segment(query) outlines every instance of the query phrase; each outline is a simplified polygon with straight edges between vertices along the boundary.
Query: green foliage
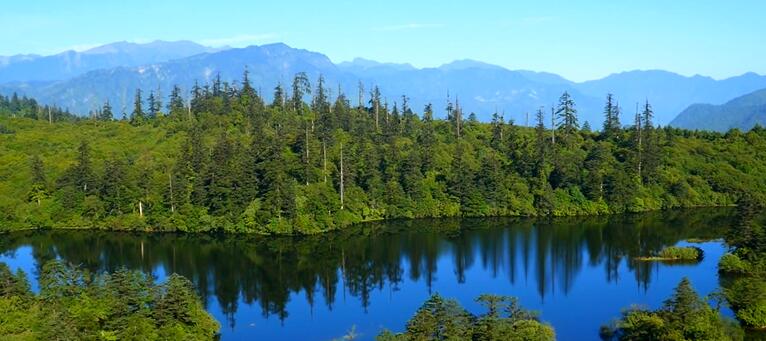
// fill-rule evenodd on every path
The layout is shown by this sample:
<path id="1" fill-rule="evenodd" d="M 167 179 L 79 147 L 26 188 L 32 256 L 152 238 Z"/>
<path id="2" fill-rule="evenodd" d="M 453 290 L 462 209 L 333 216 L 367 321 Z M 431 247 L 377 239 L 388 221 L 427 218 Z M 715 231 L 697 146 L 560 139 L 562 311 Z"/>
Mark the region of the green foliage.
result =
<path id="1" fill-rule="evenodd" d="M 725 240 L 731 251 L 722 256 L 718 265 L 724 297 L 742 325 L 751 329 L 763 330 L 766 326 L 766 232 L 761 215 L 764 206 L 764 202 L 758 193 L 747 192 L 741 196 L 738 205 L 738 212 L 739 222 L 727 234 Z"/>
<path id="2" fill-rule="evenodd" d="M 534 313 L 523 309 L 515 297 L 491 295 L 482 295 L 476 300 L 487 309 L 486 313 L 476 316 L 467 312 L 454 300 L 444 299 L 436 293 L 428 299 L 407 323 L 405 332 L 396 334 L 384 329 L 375 339 L 381 341 L 406 340 L 488 340 L 555 340 L 554 330 L 548 325 L 540 322 Z"/>
<path id="3" fill-rule="evenodd" d="M 0 95 L 0 116 L 27 118 L 37 120 L 41 120 L 49 122 L 60 121 L 69 121 L 76 120 L 76 117 L 65 110 L 54 106 L 45 106 L 38 104 L 36 100 L 24 96 L 20 97 L 15 93 L 8 97 Z M 0 123 L 0 134 L 12 134 L 14 131 L 5 128 Z"/>
<path id="4" fill-rule="evenodd" d="M 725 253 L 721 258 L 718 265 L 719 273 L 725 274 L 742 275 L 747 274 L 751 272 L 750 264 L 746 262 L 741 259 L 736 255 L 731 253 Z"/>
<path id="5" fill-rule="evenodd" d="M 111 274 L 92 274 L 57 261 L 52 261 L 45 264 L 40 275 L 40 295 L 31 294 L 26 277 L 23 273 L 11 274 L 6 265 L 0 262 L 0 335 L 3 339 L 36 340 L 76 340 L 85 339 L 126 340 L 209 340 L 215 337 L 219 329 L 218 323 L 205 311 L 190 282 L 181 276 L 173 274 L 162 284 L 156 285 L 151 277 L 137 271 L 119 270 Z"/>
<path id="6" fill-rule="evenodd" d="M 639 257 L 638 260 L 651 261 L 697 261 L 702 259 L 703 255 L 703 250 L 697 247 L 689 246 L 685 247 L 671 246 L 662 249 L 653 256 Z"/>
<path id="7" fill-rule="evenodd" d="M 432 105 L 425 107 L 422 120 L 409 106 L 405 95 L 400 105 L 386 106 L 373 86 L 369 104 L 352 107 L 343 93 L 333 99 L 322 79 L 313 91 L 307 74 L 297 74 L 287 92 L 280 84 L 274 103 L 267 105 L 245 78 L 241 86 L 221 82 L 217 76 L 211 85 L 193 87 L 188 107 L 179 89 L 174 87 L 165 116 L 159 99 L 150 92 L 148 104 L 137 90 L 130 121 L 113 121 L 109 104 L 90 119 L 77 119 L 61 114 L 50 123 L 41 116 L 45 110 L 31 100 L 0 98 L 0 125 L 14 134 L 0 134 L 0 229 L 9 230 L 40 228 L 94 228 L 129 230 L 202 232 L 209 231 L 269 234 L 314 234 L 376 219 L 542 215 L 595 215 L 686 207 L 732 205 L 744 194 L 764 198 L 766 179 L 757 175 L 766 171 L 766 130 L 724 134 L 652 128 L 649 103 L 637 121 L 644 129 L 624 129 L 619 126 L 617 101 L 610 96 L 604 113 L 613 120 L 601 134 L 579 130 L 576 106 L 570 95 L 563 94 L 557 109 L 559 128 L 547 129 L 549 110 L 540 109 L 537 128 L 518 127 L 498 116 L 490 124 L 463 118 L 460 106 L 450 104 L 448 119 L 435 119 Z M 303 102 L 308 94 L 314 94 L 310 104 Z"/>
<path id="8" fill-rule="evenodd" d="M 684 278 L 676 288 L 672 296 L 666 300 L 660 309 L 653 311 L 637 307 L 633 307 L 623 312 L 622 317 L 608 326 L 602 326 L 600 333 L 602 339 L 608 340 L 739 340 L 743 338 L 742 330 L 736 325 L 722 317 L 719 311 L 710 307 L 693 289 L 688 279 Z"/>

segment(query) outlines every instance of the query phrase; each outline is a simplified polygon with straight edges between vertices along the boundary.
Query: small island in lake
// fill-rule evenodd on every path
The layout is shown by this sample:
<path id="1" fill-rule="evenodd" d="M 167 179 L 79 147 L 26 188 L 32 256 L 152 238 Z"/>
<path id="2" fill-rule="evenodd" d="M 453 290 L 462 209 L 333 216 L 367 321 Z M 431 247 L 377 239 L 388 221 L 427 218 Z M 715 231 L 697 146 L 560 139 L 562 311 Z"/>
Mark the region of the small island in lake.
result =
<path id="1" fill-rule="evenodd" d="M 682 247 L 676 246 L 670 246 L 672 247 L 667 247 L 661 250 L 654 255 L 637 257 L 634 259 L 641 261 L 698 261 L 702 259 L 704 255 L 702 248 L 691 246 Z"/>

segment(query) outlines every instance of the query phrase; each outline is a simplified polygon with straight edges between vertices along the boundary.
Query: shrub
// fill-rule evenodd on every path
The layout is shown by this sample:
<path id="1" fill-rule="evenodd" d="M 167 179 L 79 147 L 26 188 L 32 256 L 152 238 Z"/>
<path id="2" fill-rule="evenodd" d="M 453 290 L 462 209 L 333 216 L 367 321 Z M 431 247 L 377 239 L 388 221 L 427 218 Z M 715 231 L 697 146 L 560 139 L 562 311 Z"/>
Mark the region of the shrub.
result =
<path id="1" fill-rule="evenodd" d="M 661 250 L 658 256 L 663 258 L 677 260 L 697 260 L 702 258 L 703 252 L 700 248 L 696 247 L 668 247 Z"/>
<path id="2" fill-rule="evenodd" d="M 703 250 L 697 247 L 687 246 L 689 247 L 683 247 L 671 246 L 663 249 L 659 252 L 652 256 L 640 257 L 636 258 L 639 260 L 646 261 L 697 261 L 703 259 Z"/>
<path id="3" fill-rule="evenodd" d="M 737 340 L 743 338 L 741 329 L 722 316 L 718 310 L 714 309 L 694 291 L 688 279 L 684 278 L 676 288 L 672 296 L 666 300 L 661 308 L 653 311 L 634 307 L 624 312 L 621 318 L 601 328 L 600 335 L 603 340 Z"/>
<path id="4" fill-rule="evenodd" d="M 723 255 L 719 261 L 718 268 L 719 273 L 730 274 L 736 274 L 740 275 L 749 273 L 751 269 L 749 264 L 741 259 L 736 255 L 731 253 L 728 253 Z"/>
<path id="5" fill-rule="evenodd" d="M 421 340 L 555 340 L 555 334 L 553 329 L 550 325 L 540 322 L 535 313 L 522 308 L 515 297 L 491 295 L 481 295 L 476 300 L 487 309 L 487 313 L 476 316 L 468 312 L 454 300 L 444 299 L 437 294 L 428 299 L 408 322 L 404 333 L 394 334 L 389 331 L 385 330 L 375 338 L 380 341 Z"/>

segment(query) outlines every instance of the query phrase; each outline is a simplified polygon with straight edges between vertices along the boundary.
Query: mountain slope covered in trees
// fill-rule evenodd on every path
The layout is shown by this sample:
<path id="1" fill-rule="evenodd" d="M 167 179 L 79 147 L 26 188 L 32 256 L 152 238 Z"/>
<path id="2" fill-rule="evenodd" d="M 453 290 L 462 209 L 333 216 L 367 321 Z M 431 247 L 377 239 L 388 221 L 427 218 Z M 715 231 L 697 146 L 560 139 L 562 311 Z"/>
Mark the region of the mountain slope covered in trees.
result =
<path id="1" fill-rule="evenodd" d="M 766 125 L 766 89 L 762 89 L 734 99 L 722 105 L 700 104 L 694 104 L 679 114 L 670 124 L 674 126 L 686 129 L 693 129 L 717 131 L 725 132 L 730 129 L 748 130 L 757 125 Z"/>
<path id="2" fill-rule="evenodd" d="M 499 113 L 488 123 L 480 123 L 474 115 L 466 114 L 458 102 L 447 104 L 448 119 L 434 119 L 434 106 L 426 105 L 420 116 L 403 96 L 396 106 L 384 103 L 377 88 L 360 95 L 365 106 L 353 107 L 345 94 L 330 96 L 326 81 L 310 84 L 306 73 L 295 74 L 288 87 L 276 86 L 270 103 L 264 102 L 262 92 L 252 87 L 246 71 L 242 82 L 232 84 L 218 80 L 193 89 L 188 107 L 179 88 L 174 89 L 166 106 L 152 93 L 136 92 L 130 119 L 114 121 L 114 109 L 107 103 L 90 119 L 76 119 L 63 116 L 49 122 L 40 110 L 28 110 L 26 114 L 0 118 L 0 227 L 7 229 L 54 227 L 165 231 L 217 231 L 257 233 L 317 233 L 359 222 L 382 219 L 463 216 L 556 215 L 608 214 L 685 207 L 733 204 L 744 193 L 763 198 L 766 180 L 758 175 L 766 171 L 766 131 L 758 129 L 745 133 L 718 134 L 654 128 L 651 104 L 644 103 L 632 122 L 619 122 L 615 96 L 608 95 L 603 112 L 606 122 L 599 134 L 580 121 L 577 104 L 566 91 L 554 107 L 538 109 L 535 129 L 507 123 Z M 552 130 L 545 127 L 550 121 L 557 127 Z M 306 103 L 309 91 L 315 95 Z"/>

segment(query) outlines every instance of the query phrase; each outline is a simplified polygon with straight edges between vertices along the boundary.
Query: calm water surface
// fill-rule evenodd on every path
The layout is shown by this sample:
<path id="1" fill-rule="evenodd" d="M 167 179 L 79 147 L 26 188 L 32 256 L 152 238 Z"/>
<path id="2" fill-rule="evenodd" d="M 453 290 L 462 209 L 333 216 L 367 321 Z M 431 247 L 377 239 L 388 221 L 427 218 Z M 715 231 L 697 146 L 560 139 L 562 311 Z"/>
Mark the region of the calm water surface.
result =
<path id="1" fill-rule="evenodd" d="M 209 310 L 221 323 L 223 340 L 328 340 L 342 336 L 354 325 L 362 340 L 372 339 L 383 327 L 399 331 L 431 292 L 459 300 L 469 311 L 482 311 L 472 300 L 482 292 L 517 296 L 525 307 L 540 311 L 542 319 L 553 325 L 560 340 L 597 340 L 599 326 L 618 316 L 621 309 L 635 303 L 658 308 L 683 276 L 688 276 L 699 293 L 710 294 L 718 285 L 716 262 L 725 249 L 719 240 L 693 244 L 705 250 L 705 258 L 698 264 L 671 264 L 636 262 L 633 258 L 672 245 L 689 245 L 688 239 L 719 239 L 733 222 L 733 211 L 726 209 L 702 209 L 637 215 L 536 221 L 528 219 L 428 220 L 371 224 L 319 236 L 292 238 L 159 234 L 137 234 L 89 231 L 38 231 L 0 235 L 0 260 L 15 268 L 21 268 L 36 277 L 41 263 L 57 257 L 96 271 L 110 271 L 122 267 L 150 272 L 161 279 L 175 271 L 195 282 Z"/>

